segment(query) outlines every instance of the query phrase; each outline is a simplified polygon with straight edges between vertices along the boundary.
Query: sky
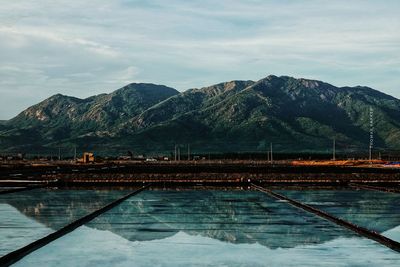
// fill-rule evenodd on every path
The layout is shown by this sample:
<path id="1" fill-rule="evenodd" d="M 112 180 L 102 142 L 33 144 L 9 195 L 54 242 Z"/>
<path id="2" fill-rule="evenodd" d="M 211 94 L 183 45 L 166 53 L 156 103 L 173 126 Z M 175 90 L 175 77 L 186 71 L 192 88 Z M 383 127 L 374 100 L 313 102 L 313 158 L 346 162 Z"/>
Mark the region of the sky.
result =
<path id="1" fill-rule="evenodd" d="M 0 11 L 0 119 L 10 119 L 26 108 L 58 93 L 82 98 L 102 93 L 109 93 L 131 82 L 147 82 L 166 85 L 182 91 L 232 80 L 257 80 L 272 74 L 321 80 L 337 86 L 365 85 L 400 98 L 400 0 L 338 0 L 334 1 L 320 0 L 246 0 L 190 0 L 84 0 L 36 0 L 1 0 Z"/>

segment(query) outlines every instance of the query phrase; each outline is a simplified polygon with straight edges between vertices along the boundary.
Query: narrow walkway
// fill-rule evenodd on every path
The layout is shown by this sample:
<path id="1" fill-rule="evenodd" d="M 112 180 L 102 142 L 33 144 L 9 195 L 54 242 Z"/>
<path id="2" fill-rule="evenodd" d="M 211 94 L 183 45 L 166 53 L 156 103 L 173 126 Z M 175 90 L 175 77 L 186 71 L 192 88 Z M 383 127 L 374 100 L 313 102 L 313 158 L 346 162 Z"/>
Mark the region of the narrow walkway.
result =
<path id="1" fill-rule="evenodd" d="M 353 188 L 360 189 L 370 190 L 375 191 L 385 192 L 394 193 L 400 193 L 400 190 L 398 189 L 383 187 L 372 186 L 366 185 L 362 185 L 355 183 L 350 183 L 349 186 Z"/>
<path id="2" fill-rule="evenodd" d="M 121 198 L 108 204 L 105 206 L 81 218 L 52 233 L 45 237 L 35 241 L 31 243 L 26 246 L 12 252 L 0 258 L 0 266 L 9 266 L 13 264 L 29 254 L 44 246 L 57 239 L 71 232 L 77 228 L 89 222 L 98 216 L 110 210 L 129 198 L 137 194 L 151 186 L 149 184 L 137 190 L 128 194 Z"/>
<path id="3" fill-rule="evenodd" d="M 48 186 L 50 186 L 46 184 L 46 185 L 31 186 L 27 187 L 16 188 L 0 191 L 0 195 L 8 194 L 13 193 L 24 191 L 27 191 L 35 189 L 43 188 Z"/>
<path id="4" fill-rule="evenodd" d="M 257 190 L 265 193 L 277 199 L 286 201 L 290 204 L 305 211 L 312 213 L 320 217 L 330 221 L 336 224 L 346 228 L 362 236 L 370 239 L 380 243 L 389 248 L 397 252 L 400 252 L 400 243 L 389 238 L 383 236 L 378 233 L 356 225 L 354 224 L 336 217 L 330 214 L 300 202 L 289 198 L 283 195 L 276 193 L 271 190 L 265 188 L 254 184 L 250 185 Z"/>

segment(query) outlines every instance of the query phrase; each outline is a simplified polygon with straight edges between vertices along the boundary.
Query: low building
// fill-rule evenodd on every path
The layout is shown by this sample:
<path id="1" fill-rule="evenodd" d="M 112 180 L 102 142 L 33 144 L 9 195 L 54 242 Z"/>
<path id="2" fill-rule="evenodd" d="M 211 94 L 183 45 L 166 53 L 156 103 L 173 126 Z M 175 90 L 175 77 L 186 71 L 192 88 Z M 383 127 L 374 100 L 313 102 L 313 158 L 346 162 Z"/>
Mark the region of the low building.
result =
<path id="1" fill-rule="evenodd" d="M 82 158 L 77 160 L 79 161 L 77 162 L 86 163 L 93 163 L 95 162 L 95 158 L 93 153 L 89 152 L 84 152 Z"/>

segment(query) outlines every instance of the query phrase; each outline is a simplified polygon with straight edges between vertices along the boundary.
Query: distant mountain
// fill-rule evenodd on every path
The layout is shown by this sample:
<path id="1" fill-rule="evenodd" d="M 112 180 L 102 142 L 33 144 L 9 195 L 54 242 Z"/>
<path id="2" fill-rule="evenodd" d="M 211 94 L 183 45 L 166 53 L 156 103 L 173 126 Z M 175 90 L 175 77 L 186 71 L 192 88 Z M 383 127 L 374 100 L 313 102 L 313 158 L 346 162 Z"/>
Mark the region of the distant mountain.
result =
<path id="1" fill-rule="evenodd" d="M 114 132 L 118 131 L 118 126 L 123 122 L 139 114 L 150 107 L 170 97 L 179 93 L 177 90 L 164 86 L 151 84 L 130 84 L 110 94 L 103 94 L 83 99 L 57 94 L 27 109 L 14 118 L 7 122 L 4 126 L 7 130 L 0 133 L 0 144 L 2 148 L 27 151 L 31 148 L 40 150 L 44 147 L 53 145 L 71 141 L 89 136 L 94 136 L 97 138 L 103 136 L 112 136 Z"/>
<path id="2" fill-rule="evenodd" d="M 0 127 L 0 149 L 10 151 L 48 150 L 60 146 L 70 148 L 76 145 L 79 149 L 92 150 L 105 154 L 113 154 L 124 153 L 129 150 L 139 153 L 163 153 L 172 151 L 175 144 L 191 144 L 193 151 L 202 152 L 222 152 L 265 151 L 272 141 L 277 150 L 284 152 L 305 151 L 324 152 L 329 151 L 333 139 L 337 139 L 338 149 L 357 150 L 368 149 L 370 125 L 370 108 L 373 108 L 375 124 L 375 146 L 388 149 L 400 149 L 400 100 L 367 87 L 338 87 L 319 81 L 300 79 L 284 76 L 278 77 L 272 75 L 258 81 L 232 81 L 198 89 L 191 89 L 181 93 L 169 87 L 150 84 L 131 84 L 112 93 L 95 96 L 85 99 L 56 95 L 26 110 Z"/>

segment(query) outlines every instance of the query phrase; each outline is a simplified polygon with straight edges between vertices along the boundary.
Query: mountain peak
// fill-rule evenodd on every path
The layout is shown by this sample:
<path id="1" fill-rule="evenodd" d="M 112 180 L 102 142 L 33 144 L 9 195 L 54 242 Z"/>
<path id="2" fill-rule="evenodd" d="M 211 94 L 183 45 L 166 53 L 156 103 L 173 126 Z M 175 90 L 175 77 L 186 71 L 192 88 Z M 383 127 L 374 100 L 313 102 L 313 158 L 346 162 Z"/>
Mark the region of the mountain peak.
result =
<path id="1" fill-rule="evenodd" d="M 89 144 L 95 151 L 124 151 L 131 148 L 141 152 L 167 151 L 177 143 L 191 143 L 200 150 L 221 152 L 228 151 L 248 151 L 265 150 L 265 143 L 272 142 L 287 144 L 276 148 L 282 150 L 325 149 L 330 145 L 332 136 L 336 136 L 339 143 L 364 147 L 368 141 L 369 121 L 367 110 L 372 105 L 379 117 L 376 142 L 379 146 L 396 149 L 400 147 L 400 101 L 366 87 L 337 87 L 321 81 L 285 76 L 270 75 L 256 82 L 235 80 L 197 89 L 191 89 L 181 93 L 170 87 L 148 83 L 131 83 L 111 93 L 94 96 L 84 99 L 79 99 L 58 94 L 28 109 L 7 123 L 8 132 L 1 130 L 7 138 L 0 144 L 2 149 L 15 148 L 25 149 L 33 136 L 35 141 L 29 145 L 48 147 L 58 141 L 85 147 Z"/>
<path id="2" fill-rule="evenodd" d="M 48 101 L 60 100 L 61 99 L 70 98 L 70 96 L 67 96 L 60 93 L 57 93 L 46 99 Z"/>
<path id="3" fill-rule="evenodd" d="M 162 85 L 160 85 L 149 83 L 131 83 L 111 93 L 111 95 L 138 95 L 136 94 L 145 95 L 153 95 L 156 97 L 155 95 L 160 94 L 161 97 L 166 96 L 170 97 L 171 96 L 179 93 L 176 89 Z"/>
<path id="4" fill-rule="evenodd" d="M 278 77 L 278 76 L 271 74 L 269 75 L 263 79 L 266 80 L 271 80 L 278 79 L 282 77 L 286 77 L 284 76 Z"/>

